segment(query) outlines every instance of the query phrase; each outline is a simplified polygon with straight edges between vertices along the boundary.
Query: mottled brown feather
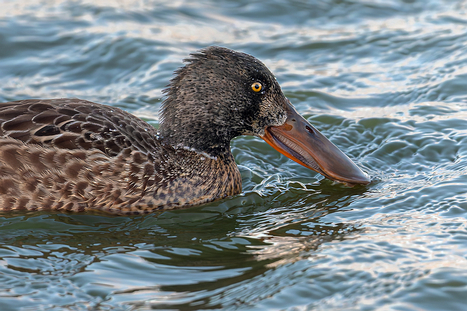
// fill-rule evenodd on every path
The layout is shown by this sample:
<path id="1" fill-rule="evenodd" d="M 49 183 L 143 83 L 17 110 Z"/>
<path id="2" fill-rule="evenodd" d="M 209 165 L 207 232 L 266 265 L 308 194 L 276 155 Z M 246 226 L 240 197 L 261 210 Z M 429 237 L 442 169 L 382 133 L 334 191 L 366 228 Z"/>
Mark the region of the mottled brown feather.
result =
<path id="1" fill-rule="evenodd" d="M 21 210 L 51 210 L 74 211 L 98 210 L 118 214 L 135 214 L 199 204 L 241 192 L 241 179 L 233 159 L 211 159 L 195 152 L 162 144 L 155 129 L 147 123 L 120 109 L 77 99 L 54 99 L 50 100 L 25 100 L 0 104 L 0 211 Z"/>

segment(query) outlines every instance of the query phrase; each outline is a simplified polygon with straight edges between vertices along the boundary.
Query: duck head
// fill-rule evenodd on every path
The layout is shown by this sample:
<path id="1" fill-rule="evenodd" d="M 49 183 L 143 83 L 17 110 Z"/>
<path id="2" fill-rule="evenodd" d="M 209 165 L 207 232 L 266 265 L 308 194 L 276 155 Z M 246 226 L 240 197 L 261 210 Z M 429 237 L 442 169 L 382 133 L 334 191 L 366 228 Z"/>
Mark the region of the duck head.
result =
<path id="1" fill-rule="evenodd" d="M 239 135 L 252 135 L 262 138 L 276 150 L 300 164 L 319 173 L 332 180 L 350 185 L 359 184 L 367 184 L 371 181 L 351 160 L 298 113 L 283 93 L 274 76 L 264 64 L 250 55 L 219 47 L 210 47 L 194 54 L 186 60 L 187 64 L 178 70 L 165 92 L 167 96 L 162 106 L 160 131 L 161 139 L 177 148 L 188 148 L 215 158 L 230 155 L 230 140 Z"/>

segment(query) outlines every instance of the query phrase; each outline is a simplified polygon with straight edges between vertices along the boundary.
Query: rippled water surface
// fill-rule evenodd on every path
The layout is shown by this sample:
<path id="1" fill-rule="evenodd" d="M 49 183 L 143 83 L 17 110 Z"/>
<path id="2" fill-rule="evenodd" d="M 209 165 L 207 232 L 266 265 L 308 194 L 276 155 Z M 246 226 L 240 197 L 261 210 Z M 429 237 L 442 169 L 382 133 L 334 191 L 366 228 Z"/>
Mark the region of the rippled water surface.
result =
<path id="1" fill-rule="evenodd" d="M 161 1 L 100 0 L 86 1 L 29 1 L 0 0 L 0 101 L 34 98 L 76 97 L 121 107 L 157 126 L 163 88 L 189 53 L 210 45 L 220 45 L 250 53 L 262 60 L 276 75 L 286 95 L 304 116 L 344 151 L 374 180 L 366 187 L 349 188 L 331 182 L 280 155 L 259 138 L 241 137 L 232 141 L 232 148 L 243 177 L 243 194 L 203 206 L 136 217 L 43 213 L 0 215 L 0 310 L 185 310 L 208 309 L 249 310 L 289 309 L 294 310 L 466 310 L 467 296 L 467 1 L 406 0 L 262 1 L 251 0 Z"/>

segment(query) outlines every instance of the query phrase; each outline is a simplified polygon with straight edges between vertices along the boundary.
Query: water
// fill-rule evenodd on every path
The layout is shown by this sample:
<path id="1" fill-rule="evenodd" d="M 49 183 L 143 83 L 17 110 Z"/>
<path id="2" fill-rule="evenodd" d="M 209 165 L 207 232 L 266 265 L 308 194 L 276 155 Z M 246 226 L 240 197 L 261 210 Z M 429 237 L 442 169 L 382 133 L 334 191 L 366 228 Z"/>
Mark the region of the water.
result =
<path id="1" fill-rule="evenodd" d="M 52 213 L 0 214 L 0 310 L 181 310 L 212 309 L 243 310 L 464 310 L 467 302 L 467 87 L 467 1 L 386 0 L 282 1 L 227 0 L 219 1 L 59 1 L 3 1 L 0 12 L 0 101 L 34 98 L 76 97 L 121 107 L 157 125 L 163 89 L 189 52 L 211 45 L 220 45 L 250 53 L 262 60 L 276 75 L 286 95 L 306 118 L 344 151 L 374 180 L 369 186 L 350 188 L 335 184 L 283 157 L 262 141 L 248 136 L 233 140 L 232 149 L 243 176 L 244 192 L 235 197 L 203 206 L 136 217 Z"/>

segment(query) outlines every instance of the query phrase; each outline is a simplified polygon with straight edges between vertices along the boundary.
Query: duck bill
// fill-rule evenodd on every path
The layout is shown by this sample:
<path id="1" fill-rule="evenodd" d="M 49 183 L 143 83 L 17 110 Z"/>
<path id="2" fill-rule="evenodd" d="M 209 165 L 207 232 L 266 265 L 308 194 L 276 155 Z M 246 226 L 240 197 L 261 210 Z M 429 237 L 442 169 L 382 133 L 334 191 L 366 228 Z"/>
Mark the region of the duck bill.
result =
<path id="1" fill-rule="evenodd" d="M 289 158 L 302 165 L 317 172 L 330 179 L 339 182 L 352 186 L 358 184 L 368 184 L 370 180 L 349 158 L 299 114 L 296 111 L 289 101 L 287 104 L 287 120 L 282 126 L 273 126 L 266 128 L 265 133 L 261 138 L 278 151 Z"/>

